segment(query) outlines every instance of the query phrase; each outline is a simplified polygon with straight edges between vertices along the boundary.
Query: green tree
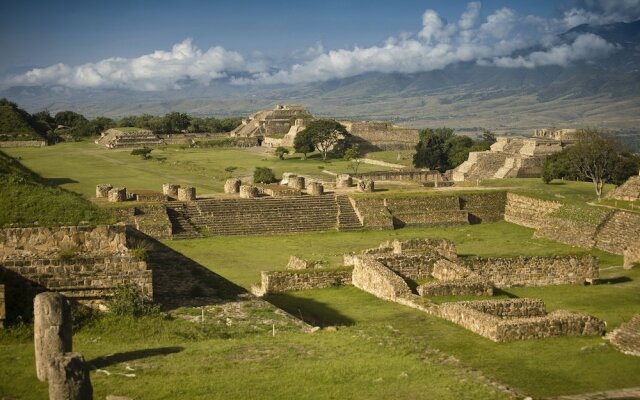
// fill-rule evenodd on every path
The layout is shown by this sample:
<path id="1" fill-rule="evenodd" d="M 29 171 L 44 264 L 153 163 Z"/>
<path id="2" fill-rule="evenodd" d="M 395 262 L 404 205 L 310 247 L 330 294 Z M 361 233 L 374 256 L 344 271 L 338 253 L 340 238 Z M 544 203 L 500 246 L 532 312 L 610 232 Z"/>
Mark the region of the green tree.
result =
<path id="1" fill-rule="evenodd" d="M 284 156 L 287 154 L 289 154 L 289 150 L 285 147 L 281 146 L 278 146 L 275 151 L 275 153 L 278 157 L 280 160 L 284 160 Z"/>
<path id="2" fill-rule="evenodd" d="M 307 159 L 307 153 L 313 152 L 315 149 L 312 136 L 310 132 L 305 129 L 297 133 L 294 140 L 294 146 L 295 152 L 303 154 L 303 159 Z"/>
<path id="3" fill-rule="evenodd" d="M 164 123 L 166 127 L 168 133 L 179 132 L 188 128 L 190 124 L 190 118 L 187 114 L 183 113 L 176 112 L 172 112 L 164 115 Z"/>
<path id="4" fill-rule="evenodd" d="M 418 168 L 428 168 L 432 170 L 437 170 L 444 173 L 450 166 L 448 155 L 448 147 L 447 142 L 452 139 L 454 134 L 452 129 L 446 128 L 439 128 L 435 130 L 428 128 L 420 131 L 420 138 L 419 142 L 416 146 L 416 153 L 414 154 L 413 161 L 414 166 Z"/>
<path id="5" fill-rule="evenodd" d="M 78 113 L 71 111 L 62 111 L 55 114 L 54 119 L 57 125 L 63 125 L 69 127 L 74 127 L 82 123 L 88 122 L 88 120 L 82 115 Z"/>
<path id="6" fill-rule="evenodd" d="M 543 164 L 542 173 L 542 181 L 548 184 L 554 179 L 577 179 L 579 174 L 571 161 L 569 151 L 563 151 L 551 155 L 546 158 Z"/>
<path id="7" fill-rule="evenodd" d="M 254 183 L 267 183 L 265 184 L 277 182 L 274 172 L 270 168 L 264 167 L 256 167 L 254 171 L 253 178 Z"/>
<path id="8" fill-rule="evenodd" d="M 447 153 L 448 163 L 450 168 L 454 168 L 463 163 L 468 157 L 470 150 L 474 145 L 474 141 L 470 137 L 462 135 L 456 135 L 449 138 L 445 143 L 445 148 L 447 149 Z"/>
<path id="9" fill-rule="evenodd" d="M 362 162 L 362 158 L 360 158 L 360 152 L 358 147 L 359 146 L 355 145 L 345 150 L 343 158 L 350 163 L 349 165 L 354 174 L 358 173 L 359 166 Z"/>
<path id="10" fill-rule="evenodd" d="M 146 160 L 147 159 L 151 158 L 150 152 L 151 153 L 153 149 L 150 148 L 145 146 L 146 147 L 133 149 L 130 154 L 133 155 L 137 155 Z"/>
<path id="11" fill-rule="evenodd" d="M 343 141 L 350 136 L 348 132 L 344 126 L 335 120 L 314 120 L 309 123 L 305 129 L 297 134 L 296 137 L 301 134 L 309 136 L 308 140 L 321 152 L 323 160 L 326 160 L 328 152 L 339 144 L 340 141 Z"/>

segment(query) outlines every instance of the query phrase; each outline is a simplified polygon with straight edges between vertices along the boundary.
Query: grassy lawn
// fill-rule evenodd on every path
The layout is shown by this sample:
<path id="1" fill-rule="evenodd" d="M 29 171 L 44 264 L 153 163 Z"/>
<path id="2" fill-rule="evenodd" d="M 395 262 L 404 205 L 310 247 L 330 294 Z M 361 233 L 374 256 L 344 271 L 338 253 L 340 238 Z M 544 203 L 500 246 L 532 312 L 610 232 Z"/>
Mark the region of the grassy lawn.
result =
<path id="1" fill-rule="evenodd" d="M 415 154 L 415 150 L 391 150 L 387 151 L 382 151 L 370 152 L 366 154 L 366 157 L 371 159 L 397 164 L 403 165 L 408 167 L 412 167 L 413 158 L 413 154 Z"/>
<path id="2" fill-rule="evenodd" d="M 171 146 L 163 148 L 154 148 L 151 159 L 145 160 L 137 156 L 130 155 L 131 149 L 116 149 L 110 150 L 96 145 L 90 141 L 65 143 L 43 148 L 7 148 L 5 152 L 14 157 L 19 157 L 24 165 L 48 179 L 52 183 L 82 194 L 89 198 L 95 196 L 95 184 L 104 183 L 136 189 L 162 190 L 162 183 L 176 183 L 195 186 L 199 194 L 223 192 L 224 180 L 230 175 L 224 169 L 231 166 L 238 167 L 233 173 L 234 176 L 251 176 L 255 167 L 270 167 L 278 177 L 284 172 L 296 172 L 332 180 L 332 176 L 321 172 L 325 169 L 337 173 L 350 172 L 349 163 L 340 159 L 331 159 L 324 163 L 318 154 L 313 154 L 306 160 L 302 160 L 299 154 L 290 155 L 284 160 L 279 160 L 276 156 L 259 154 L 237 148 L 221 149 L 194 149 Z M 359 167 L 362 172 L 387 169 L 383 167 L 363 164 Z"/>

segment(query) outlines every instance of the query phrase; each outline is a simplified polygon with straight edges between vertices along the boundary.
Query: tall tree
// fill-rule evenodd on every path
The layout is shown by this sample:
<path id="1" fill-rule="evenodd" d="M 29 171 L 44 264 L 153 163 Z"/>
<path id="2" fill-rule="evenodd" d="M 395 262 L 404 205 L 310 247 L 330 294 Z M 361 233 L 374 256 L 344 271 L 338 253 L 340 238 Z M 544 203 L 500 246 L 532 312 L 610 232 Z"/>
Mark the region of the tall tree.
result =
<path id="1" fill-rule="evenodd" d="M 447 142 L 454 137 L 453 130 L 448 128 L 439 128 L 435 130 L 428 128 L 420 131 L 420 140 L 416 147 L 416 152 L 413 157 L 413 163 L 415 167 L 428 168 L 432 170 L 437 170 L 444 173 L 450 167 Z"/>
<path id="2" fill-rule="evenodd" d="M 349 137 L 350 135 L 344 126 L 335 120 L 314 120 L 309 123 L 305 129 L 297 134 L 298 135 L 306 131 L 305 135 L 310 135 L 310 139 L 313 144 L 321 153 L 324 161 L 325 160 L 329 151 L 341 141 Z"/>
<path id="3" fill-rule="evenodd" d="M 611 137 L 605 133 L 593 130 L 585 130 L 580 133 L 578 137 L 578 141 L 573 147 L 568 150 L 570 162 L 580 175 L 593 182 L 596 194 L 599 201 L 601 199 L 602 189 L 605 183 L 615 168 L 620 148 L 618 143 Z"/>
<path id="4" fill-rule="evenodd" d="M 303 159 L 307 159 L 307 153 L 313 152 L 315 149 L 312 136 L 310 132 L 305 129 L 297 133 L 294 140 L 294 146 L 295 152 L 303 154 Z"/>

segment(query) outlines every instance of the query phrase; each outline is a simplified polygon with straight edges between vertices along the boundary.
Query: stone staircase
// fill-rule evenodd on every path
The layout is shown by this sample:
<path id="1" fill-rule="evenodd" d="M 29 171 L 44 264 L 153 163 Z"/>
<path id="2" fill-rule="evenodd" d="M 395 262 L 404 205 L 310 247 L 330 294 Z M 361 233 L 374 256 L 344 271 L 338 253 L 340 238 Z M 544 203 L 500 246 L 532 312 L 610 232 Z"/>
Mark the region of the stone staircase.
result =
<path id="1" fill-rule="evenodd" d="M 455 169 L 452 176 L 454 181 L 461 181 L 476 180 L 491 179 L 504 165 L 510 155 L 506 153 L 486 151 L 484 152 L 471 152 L 467 161 L 466 161 Z"/>
<path id="2" fill-rule="evenodd" d="M 166 202 L 167 211 L 172 227 L 172 239 L 183 239 L 199 237 L 201 235 L 197 228 L 191 221 L 189 215 L 195 212 L 199 213 L 196 207 L 187 203 L 178 201 Z"/>
<path id="3" fill-rule="evenodd" d="M 517 177 L 518 173 L 522 166 L 522 159 L 518 157 L 510 157 L 505 160 L 505 162 L 502 167 L 501 166 L 495 174 L 494 174 L 493 178 L 498 179 L 509 178 L 513 178 Z"/>
<path id="4" fill-rule="evenodd" d="M 636 314 L 629 322 L 625 323 L 606 336 L 608 340 L 626 354 L 640 356 L 640 314 Z"/>
<path id="5" fill-rule="evenodd" d="M 359 230 L 363 229 L 363 225 L 358 217 L 352 204 L 347 195 L 336 195 L 335 197 L 338 208 L 338 212 L 337 221 L 339 231 L 352 231 Z"/>

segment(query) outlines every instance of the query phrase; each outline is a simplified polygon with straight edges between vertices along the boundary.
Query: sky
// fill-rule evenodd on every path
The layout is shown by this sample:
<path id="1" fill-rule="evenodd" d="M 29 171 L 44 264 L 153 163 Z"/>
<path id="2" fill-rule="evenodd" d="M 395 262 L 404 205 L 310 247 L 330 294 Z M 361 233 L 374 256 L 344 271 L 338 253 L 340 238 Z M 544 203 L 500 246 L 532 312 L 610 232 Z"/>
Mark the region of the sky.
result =
<path id="1" fill-rule="evenodd" d="M 367 72 L 413 72 L 439 69 L 460 61 L 510 68 L 534 68 L 541 65 L 567 65 L 573 62 L 606 56 L 616 51 L 616 46 L 595 35 L 582 35 L 567 43 L 558 43 L 556 35 L 582 23 L 601 24 L 620 21 L 629 22 L 640 18 L 640 0 L 434 1 L 387 0 L 349 1 L 208 1 L 115 0 L 9 1 L 1 0 L 0 8 L 0 86 L 27 85 L 57 85 L 79 88 L 123 88 L 146 91 L 176 89 L 186 84 L 208 84 L 215 79 L 227 79 L 238 85 L 312 82 L 352 76 Z M 512 51 L 538 46 L 540 50 L 524 57 L 512 57 Z"/>

